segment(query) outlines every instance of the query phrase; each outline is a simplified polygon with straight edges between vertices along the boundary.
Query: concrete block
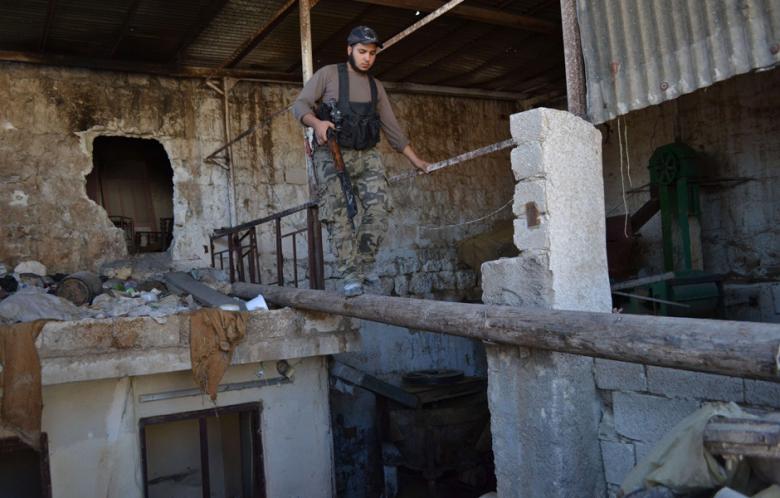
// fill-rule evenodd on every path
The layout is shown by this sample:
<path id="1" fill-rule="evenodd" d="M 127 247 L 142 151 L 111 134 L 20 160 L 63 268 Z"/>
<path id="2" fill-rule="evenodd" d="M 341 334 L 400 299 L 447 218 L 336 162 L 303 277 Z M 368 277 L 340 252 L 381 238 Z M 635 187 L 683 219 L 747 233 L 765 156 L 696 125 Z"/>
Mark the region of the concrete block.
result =
<path id="1" fill-rule="evenodd" d="M 626 475 L 632 470 L 635 465 L 635 460 L 634 445 L 630 443 L 623 443 L 607 441 L 600 441 L 606 481 L 611 484 L 621 484 Z"/>
<path id="2" fill-rule="evenodd" d="M 543 171 L 542 167 L 543 161 L 541 144 L 537 143 L 525 143 L 517 146 L 511 153 L 511 160 L 512 168 L 516 180 L 519 181 L 535 176 L 540 175 Z"/>
<path id="3" fill-rule="evenodd" d="M 422 295 L 430 293 L 433 285 L 433 278 L 432 274 L 426 273 L 416 273 L 412 275 L 409 284 L 409 292 L 413 294 Z"/>
<path id="4" fill-rule="evenodd" d="M 681 420 L 700 407 L 699 403 L 691 400 L 672 399 L 656 396 L 633 393 L 614 392 L 613 397 L 613 410 L 616 430 L 620 435 L 635 440 L 652 443 L 660 439 Z"/>
<path id="5" fill-rule="evenodd" d="M 640 364 L 603 359 L 596 359 L 594 371 L 597 385 L 600 389 L 630 391 L 645 391 L 647 387 L 647 383 L 644 365 Z"/>
<path id="6" fill-rule="evenodd" d="M 520 182 L 516 185 L 515 189 L 513 210 L 516 215 L 525 217 L 525 204 L 529 202 L 534 202 L 541 213 L 546 212 L 546 201 L 547 197 L 546 188 L 546 184 L 543 178 L 535 178 Z"/>
<path id="7" fill-rule="evenodd" d="M 514 258 L 504 258 L 494 261 L 484 263 L 481 268 L 482 276 L 483 302 L 491 304 L 499 304 L 519 306 L 530 306 L 549 307 L 552 302 L 552 276 L 547 267 L 547 257 L 544 253 L 537 254 L 530 252 Z"/>
<path id="8" fill-rule="evenodd" d="M 586 357 L 506 346 L 487 347 L 488 367 L 488 394 L 491 416 L 491 427 L 499 497 L 525 496 L 555 498 L 578 496 L 600 496 L 595 491 L 600 482 L 603 486 L 602 468 L 598 438 L 598 426 L 600 413 L 592 373 L 592 360 Z M 542 476 L 538 470 L 545 469 Z"/>
<path id="9" fill-rule="evenodd" d="M 653 393 L 671 397 L 679 397 L 709 400 L 729 401 L 740 402 L 744 401 L 744 388 L 743 379 L 719 375 L 695 372 L 652 366 L 647 367 L 647 376 L 648 390 Z"/>
<path id="10" fill-rule="evenodd" d="M 749 404 L 776 408 L 780 408 L 780 384 L 766 381 L 752 380 L 745 379 L 745 401 Z"/>

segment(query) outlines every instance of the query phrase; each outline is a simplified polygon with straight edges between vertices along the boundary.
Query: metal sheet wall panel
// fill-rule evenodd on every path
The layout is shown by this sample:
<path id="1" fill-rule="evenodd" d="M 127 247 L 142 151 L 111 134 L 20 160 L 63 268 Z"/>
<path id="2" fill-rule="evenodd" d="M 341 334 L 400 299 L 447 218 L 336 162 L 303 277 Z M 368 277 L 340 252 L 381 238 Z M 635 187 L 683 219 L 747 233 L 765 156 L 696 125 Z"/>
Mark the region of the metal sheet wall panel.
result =
<path id="1" fill-rule="evenodd" d="M 586 76 L 588 115 L 592 122 L 598 124 L 628 112 L 666 101 L 726 79 L 753 70 L 773 67 L 780 62 L 780 0 L 577 0 L 577 6 Z"/>

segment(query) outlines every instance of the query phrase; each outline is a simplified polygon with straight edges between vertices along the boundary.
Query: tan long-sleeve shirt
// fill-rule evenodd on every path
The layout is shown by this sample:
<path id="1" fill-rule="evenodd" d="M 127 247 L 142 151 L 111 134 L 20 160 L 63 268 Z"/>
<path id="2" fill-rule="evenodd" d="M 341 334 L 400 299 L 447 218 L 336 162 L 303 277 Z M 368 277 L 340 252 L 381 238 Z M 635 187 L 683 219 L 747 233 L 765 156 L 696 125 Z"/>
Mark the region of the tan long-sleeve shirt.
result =
<path id="1" fill-rule="evenodd" d="M 314 112 L 317 102 L 331 100 L 339 100 L 339 82 L 337 64 L 325 66 L 318 70 L 306 84 L 293 105 L 293 114 L 299 122 L 307 114 Z M 394 149 L 400 152 L 408 145 L 409 141 L 396 119 L 385 90 L 381 82 L 375 79 L 377 87 L 377 111 L 380 118 L 382 129 L 390 144 Z M 367 102 L 371 100 L 370 86 L 368 76 L 348 69 L 349 83 L 349 100 L 356 103 Z"/>

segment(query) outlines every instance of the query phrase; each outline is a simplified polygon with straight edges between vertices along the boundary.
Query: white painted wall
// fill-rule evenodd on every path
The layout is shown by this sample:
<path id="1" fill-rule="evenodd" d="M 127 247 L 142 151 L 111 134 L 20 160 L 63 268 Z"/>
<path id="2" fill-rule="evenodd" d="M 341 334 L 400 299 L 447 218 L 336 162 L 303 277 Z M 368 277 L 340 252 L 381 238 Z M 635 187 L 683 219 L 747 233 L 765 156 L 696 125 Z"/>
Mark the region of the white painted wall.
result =
<path id="1" fill-rule="evenodd" d="M 45 386 L 43 392 L 44 409 L 42 428 L 49 436 L 51 481 L 54 498 L 139 498 L 143 496 L 138 424 L 139 418 L 208 408 L 213 406 L 207 396 L 139 403 L 139 395 L 194 387 L 190 371 Z M 307 498 L 332 496 L 333 463 L 326 363 L 324 356 L 289 361 L 295 370 L 293 383 L 220 393 L 216 405 L 225 406 L 258 401 L 262 403 L 261 425 L 267 495 L 271 497 Z M 275 361 L 233 367 L 224 375 L 223 384 L 256 380 L 259 370 L 269 377 L 275 376 Z"/>

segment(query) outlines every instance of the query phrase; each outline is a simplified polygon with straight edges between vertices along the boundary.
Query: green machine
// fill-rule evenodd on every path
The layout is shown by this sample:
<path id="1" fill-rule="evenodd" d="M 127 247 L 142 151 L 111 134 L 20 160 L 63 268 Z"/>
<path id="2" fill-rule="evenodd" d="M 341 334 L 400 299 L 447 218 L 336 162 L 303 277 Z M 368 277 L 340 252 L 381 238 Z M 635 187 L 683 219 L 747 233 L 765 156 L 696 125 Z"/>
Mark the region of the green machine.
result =
<path id="1" fill-rule="evenodd" d="M 706 272 L 701 269 L 701 251 L 698 243 L 695 251 L 692 239 L 692 229 L 698 239 L 700 216 L 700 187 L 698 180 L 700 176 L 697 166 L 697 152 L 687 145 L 678 142 L 659 147 L 652 155 L 649 162 L 651 189 L 651 203 L 657 206 L 661 215 L 664 274 L 635 280 L 635 286 L 623 285 L 622 289 L 633 289 L 628 293 L 620 293 L 629 299 L 625 310 L 630 313 L 650 313 L 662 315 L 704 317 L 720 316 L 722 309 L 722 286 L 723 276 Z"/>

